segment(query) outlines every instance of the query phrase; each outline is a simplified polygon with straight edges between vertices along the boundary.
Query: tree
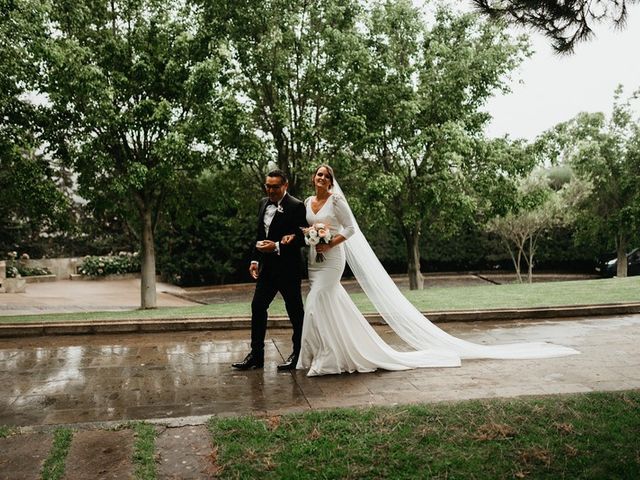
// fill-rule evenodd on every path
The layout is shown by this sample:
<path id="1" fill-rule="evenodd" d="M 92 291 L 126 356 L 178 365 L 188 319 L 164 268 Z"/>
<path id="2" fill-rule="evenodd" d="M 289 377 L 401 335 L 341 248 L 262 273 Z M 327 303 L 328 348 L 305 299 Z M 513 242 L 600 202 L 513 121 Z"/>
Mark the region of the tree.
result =
<path id="1" fill-rule="evenodd" d="M 637 238 L 640 225 L 640 183 L 638 175 L 640 171 L 640 119 L 633 114 L 632 103 L 637 100 L 637 93 L 625 101 L 621 101 L 622 89 L 617 88 L 613 112 L 608 120 L 603 113 L 583 113 L 568 122 L 561 123 L 541 136 L 538 141 L 541 149 L 550 161 L 571 166 L 577 176 L 592 185 L 591 193 L 585 200 L 582 212 L 582 219 L 578 224 L 582 230 L 589 230 L 592 236 L 607 235 L 617 252 L 617 276 L 624 277 L 627 273 L 626 253 L 632 239 Z"/>
<path id="2" fill-rule="evenodd" d="M 44 253 L 38 247 L 38 241 L 42 234 L 53 235 L 57 234 L 59 229 L 67 226 L 65 215 L 68 209 L 68 202 L 55 180 L 55 173 L 49 162 L 42 156 L 37 154 L 25 144 L 20 145 L 12 145 L 10 150 L 0 154 L 0 251 L 19 249 L 23 252 L 29 251 L 32 255 Z"/>
<path id="3" fill-rule="evenodd" d="M 246 186 L 253 184 L 252 172 L 247 168 L 239 169 L 233 165 L 213 170 L 206 170 L 196 178 L 186 180 L 182 186 L 191 192 L 189 196 L 173 195 L 168 196 L 166 219 L 158 228 L 158 256 L 162 274 L 176 284 L 187 285 L 242 282 L 249 278 L 247 269 L 255 235 L 256 198 L 259 192 Z"/>
<path id="4" fill-rule="evenodd" d="M 617 27 L 623 26 L 627 16 L 627 6 L 638 2 L 638 0 L 540 0 L 536 1 L 526 0 L 472 0 L 478 10 L 495 18 L 500 18 L 520 25 L 530 25 L 544 33 L 552 39 L 554 49 L 559 52 L 571 52 L 577 43 L 585 40 L 593 35 L 592 27 L 594 23 L 603 22 L 611 22 Z"/>
<path id="5" fill-rule="evenodd" d="M 200 10 L 182 2 L 172 4 L 156 0 L 110 0 L 92 1 L 77 0 L 47 3 L 48 37 L 43 46 L 41 90 L 48 100 L 46 107 L 49 122 L 47 129 L 52 154 L 68 163 L 78 175 L 79 194 L 95 205 L 109 205 L 124 215 L 140 242 L 142 262 L 141 308 L 154 308 L 156 304 L 155 278 L 156 270 L 154 234 L 168 189 L 178 187 L 185 176 L 195 176 L 211 160 L 219 143 L 218 127 L 224 101 L 222 85 L 224 70 L 224 53 L 219 40 L 201 29 Z"/>
<path id="6" fill-rule="evenodd" d="M 44 16 L 40 3 L 26 0 L 1 1 L 3 15 L 0 19 L 0 113 L 0 201 L 0 251 L 30 247 L 41 232 L 54 233 L 63 223 L 68 203 L 58 185 L 58 173 L 54 165 L 38 151 L 41 144 L 37 122 L 38 114 L 36 106 L 30 101 L 29 94 L 36 81 L 38 68 L 29 52 L 30 45 L 44 34 Z"/>
<path id="7" fill-rule="evenodd" d="M 483 127 L 489 116 L 479 109 L 495 89 L 505 88 L 504 78 L 521 60 L 526 53 L 525 39 L 513 40 L 498 25 L 479 22 L 475 14 L 457 15 L 445 9 L 438 10 L 431 28 L 426 28 L 424 19 L 409 1 L 385 2 L 373 8 L 365 32 L 369 55 L 361 75 L 355 105 L 362 119 L 362 135 L 355 140 L 352 149 L 364 158 L 363 175 L 367 179 L 365 192 L 373 199 L 371 203 L 381 205 L 378 215 L 388 213 L 387 221 L 397 221 L 404 237 L 407 252 L 410 289 L 423 288 L 420 268 L 420 239 L 423 227 L 448 232 L 475 212 L 477 195 L 473 188 L 482 188 L 483 182 L 476 182 L 476 186 L 469 180 L 493 177 L 498 167 L 491 159 L 480 155 Z"/>
<path id="8" fill-rule="evenodd" d="M 267 139 L 269 143 L 268 157 L 246 158 L 241 160 L 253 163 L 257 182 L 264 182 L 265 162 L 274 164 L 288 174 L 291 194 L 299 194 L 302 187 L 301 180 L 305 179 L 313 164 L 319 163 L 332 144 L 331 125 L 341 124 L 341 128 L 349 127 L 337 117 L 345 114 L 342 105 L 352 83 L 353 75 L 349 74 L 359 50 L 358 44 L 357 21 L 361 9 L 357 1 L 349 0 L 326 0 L 310 2 L 306 0 L 272 0 L 260 2 L 244 0 L 228 2 L 224 15 L 236 71 L 237 94 L 246 104 L 247 128 L 255 132 L 257 138 Z"/>
<path id="9" fill-rule="evenodd" d="M 527 267 L 527 283 L 532 283 L 533 275 L 534 259 L 541 236 L 554 228 L 570 223 L 574 219 L 573 211 L 574 207 L 586 193 L 586 184 L 576 181 L 570 181 L 556 189 L 551 188 L 552 177 L 545 171 L 538 170 L 525 177 L 516 180 L 517 188 L 515 201 L 506 214 L 494 217 L 487 224 L 488 231 L 500 237 L 508 251 L 514 265 L 518 281 L 523 282 L 521 270 L 523 259 Z"/>

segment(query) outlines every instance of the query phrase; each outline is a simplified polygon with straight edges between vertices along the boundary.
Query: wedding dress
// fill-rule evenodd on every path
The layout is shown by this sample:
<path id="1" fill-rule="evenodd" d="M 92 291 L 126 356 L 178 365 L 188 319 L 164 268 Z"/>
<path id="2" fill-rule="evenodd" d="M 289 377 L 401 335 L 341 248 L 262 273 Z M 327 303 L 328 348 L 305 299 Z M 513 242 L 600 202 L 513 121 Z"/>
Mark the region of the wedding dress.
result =
<path id="1" fill-rule="evenodd" d="M 430 367 L 456 367 L 461 365 L 461 359 L 476 358 L 511 359 L 530 359 L 562 356 L 580 353 L 571 348 L 542 342 L 491 346 L 475 344 L 451 336 L 430 322 L 406 299 L 386 272 L 360 230 L 345 198 L 336 182 L 332 194 L 322 207 L 314 214 L 309 197 L 305 201 L 308 224 L 324 223 L 330 228 L 332 235 L 342 234 L 347 240 L 324 253 L 324 262 L 315 262 L 316 254 L 314 247 L 309 248 L 309 273 L 310 291 L 306 299 L 301 348 L 297 369 L 308 369 L 307 376 L 313 376 L 346 372 L 371 372 L 377 369 L 396 370 Z M 340 283 L 346 260 L 363 290 L 385 321 L 414 351 L 396 351 L 383 341 L 358 309 Z"/>

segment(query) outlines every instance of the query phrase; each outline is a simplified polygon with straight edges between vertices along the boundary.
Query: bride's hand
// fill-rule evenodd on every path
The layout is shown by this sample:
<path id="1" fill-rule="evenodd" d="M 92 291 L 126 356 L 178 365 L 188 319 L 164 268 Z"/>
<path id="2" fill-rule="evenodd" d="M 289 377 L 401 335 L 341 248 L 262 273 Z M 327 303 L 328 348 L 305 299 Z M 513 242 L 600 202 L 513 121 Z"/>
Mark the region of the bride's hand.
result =
<path id="1" fill-rule="evenodd" d="M 286 245 L 292 242 L 295 238 L 295 234 L 291 234 L 283 236 L 280 242 L 281 244 Z"/>

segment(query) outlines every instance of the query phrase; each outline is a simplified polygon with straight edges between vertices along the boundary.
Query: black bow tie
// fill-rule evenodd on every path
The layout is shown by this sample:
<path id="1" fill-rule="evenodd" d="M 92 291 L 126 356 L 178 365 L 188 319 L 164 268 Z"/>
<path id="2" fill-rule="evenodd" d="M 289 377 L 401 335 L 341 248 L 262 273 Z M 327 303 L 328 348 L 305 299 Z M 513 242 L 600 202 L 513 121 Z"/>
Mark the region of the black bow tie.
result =
<path id="1" fill-rule="evenodd" d="M 268 206 L 272 205 L 277 207 L 278 206 L 278 202 L 274 202 L 270 200 L 268 200 L 266 206 Z"/>

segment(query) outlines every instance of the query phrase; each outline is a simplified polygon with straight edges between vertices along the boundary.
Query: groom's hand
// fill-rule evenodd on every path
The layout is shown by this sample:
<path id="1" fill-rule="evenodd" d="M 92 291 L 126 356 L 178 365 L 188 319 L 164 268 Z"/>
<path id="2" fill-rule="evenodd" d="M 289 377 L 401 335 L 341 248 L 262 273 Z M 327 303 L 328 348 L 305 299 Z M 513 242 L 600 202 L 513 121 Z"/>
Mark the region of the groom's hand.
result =
<path id="1" fill-rule="evenodd" d="M 259 241 L 256 245 L 257 250 L 263 253 L 271 253 L 275 251 L 276 249 L 276 243 L 270 240 L 261 240 L 263 241 Z"/>
<path id="2" fill-rule="evenodd" d="M 287 245 L 294 241 L 295 237 L 295 234 L 290 234 L 282 237 L 281 241 L 281 245 Z"/>
<path id="3" fill-rule="evenodd" d="M 258 267 L 258 263 L 254 262 L 250 263 L 249 272 L 251 276 L 254 280 L 257 280 L 258 278 L 259 272 Z"/>

